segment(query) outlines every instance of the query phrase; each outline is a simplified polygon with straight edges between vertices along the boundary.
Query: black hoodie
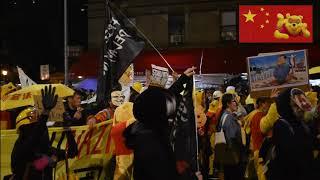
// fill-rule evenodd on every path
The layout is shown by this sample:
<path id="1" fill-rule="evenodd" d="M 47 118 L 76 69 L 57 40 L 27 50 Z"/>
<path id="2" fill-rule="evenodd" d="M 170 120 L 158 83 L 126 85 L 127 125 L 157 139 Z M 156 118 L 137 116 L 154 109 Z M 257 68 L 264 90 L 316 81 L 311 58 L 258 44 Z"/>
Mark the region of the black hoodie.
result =
<path id="1" fill-rule="evenodd" d="M 15 176 L 14 179 L 21 180 L 25 178 L 32 180 L 48 180 L 52 179 L 52 174 L 53 164 L 49 165 L 42 171 L 37 171 L 33 166 L 33 162 L 43 156 L 51 157 L 53 155 L 57 156 L 58 161 L 65 159 L 65 151 L 56 149 L 51 146 L 49 138 L 48 129 L 46 125 L 47 120 L 49 116 L 41 115 L 37 122 L 30 124 L 21 126 L 19 129 L 19 136 L 14 146 L 11 156 L 11 165 L 12 171 Z M 66 133 L 69 146 L 68 153 L 70 158 L 75 157 L 78 152 L 77 145 L 71 132 L 69 131 Z"/>
<path id="2" fill-rule="evenodd" d="M 278 120 L 275 124 L 273 130 L 273 135 L 272 140 L 275 145 L 276 158 L 275 159 L 271 166 L 271 174 L 270 179 L 275 180 L 281 180 L 285 179 L 296 180 L 313 180 L 312 171 L 313 156 L 312 149 L 312 138 L 310 132 L 308 128 L 304 123 L 303 119 L 296 117 L 292 108 L 291 101 L 291 88 L 281 93 L 276 100 L 277 110 L 280 116 L 280 118 L 285 120 L 288 124 L 282 121 Z"/>
<path id="3" fill-rule="evenodd" d="M 168 106 L 166 105 L 171 98 L 166 97 L 170 94 L 167 90 L 156 88 L 149 88 L 137 97 L 133 107 L 133 112 L 137 122 L 129 126 L 124 132 L 127 147 L 134 150 L 134 159 L 133 163 L 134 169 L 133 175 L 135 180 L 175 180 L 176 178 L 175 161 L 169 141 L 168 124 Z"/>

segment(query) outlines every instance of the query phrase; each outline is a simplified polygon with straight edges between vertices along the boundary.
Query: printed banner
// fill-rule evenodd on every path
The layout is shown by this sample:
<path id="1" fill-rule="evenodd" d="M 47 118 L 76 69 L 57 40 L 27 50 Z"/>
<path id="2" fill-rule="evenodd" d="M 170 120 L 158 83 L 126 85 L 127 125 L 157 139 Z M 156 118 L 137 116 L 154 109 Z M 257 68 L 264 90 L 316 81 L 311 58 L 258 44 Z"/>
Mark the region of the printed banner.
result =
<path id="1" fill-rule="evenodd" d="M 77 176 L 80 180 L 81 178 L 98 179 L 109 179 L 106 177 L 110 177 L 110 168 L 108 168 L 113 154 L 114 145 L 111 141 L 110 133 L 112 125 L 112 121 L 109 121 L 98 124 L 96 129 L 91 130 L 93 131 L 88 130 L 88 126 L 84 126 L 74 127 L 71 128 L 78 146 L 79 153 L 77 157 L 68 160 L 69 168 L 73 175 Z M 1 170 L 0 168 L 1 180 L 5 176 L 11 174 L 11 169 L 10 164 L 11 160 L 11 153 L 16 140 L 19 137 L 15 130 L 1 130 Z M 49 128 L 49 135 L 51 139 L 54 139 L 52 145 L 54 147 L 61 147 L 61 149 L 65 149 L 66 145 L 66 138 L 63 134 L 63 128 Z M 55 177 L 58 179 L 62 179 L 66 175 L 65 162 L 66 161 L 62 161 L 57 164 Z"/>
<path id="2" fill-rule="evenodd" d="M 251 92 L 270 90 L 277 88 L 296 87 L 301 86 L 308 85 L 308 73 L 307 54 L 306 50 L 301 50 L 297 51 L 290 51 L 284 52 L 274 53 L 252 57 L 248 57 L 248 72 Z"/>
<path id="3" fill-rule="evenodd" d="M 313 43 L 313 5 L 239 5 L 239 42 L 242 43 Z"/>

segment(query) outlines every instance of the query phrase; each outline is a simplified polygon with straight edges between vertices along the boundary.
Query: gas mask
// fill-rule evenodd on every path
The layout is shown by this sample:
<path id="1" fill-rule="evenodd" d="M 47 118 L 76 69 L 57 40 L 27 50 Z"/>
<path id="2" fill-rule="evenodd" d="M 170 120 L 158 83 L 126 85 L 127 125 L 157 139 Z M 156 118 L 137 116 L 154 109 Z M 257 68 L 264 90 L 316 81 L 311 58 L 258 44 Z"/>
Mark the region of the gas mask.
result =
<path id="1" fill-rule="evenodd" d="M 121 91 L 113 91 L 111 94 L 111 100 L 112 104 L 118 107 L 122 105 L 124 102 L 125 97 Z"/>

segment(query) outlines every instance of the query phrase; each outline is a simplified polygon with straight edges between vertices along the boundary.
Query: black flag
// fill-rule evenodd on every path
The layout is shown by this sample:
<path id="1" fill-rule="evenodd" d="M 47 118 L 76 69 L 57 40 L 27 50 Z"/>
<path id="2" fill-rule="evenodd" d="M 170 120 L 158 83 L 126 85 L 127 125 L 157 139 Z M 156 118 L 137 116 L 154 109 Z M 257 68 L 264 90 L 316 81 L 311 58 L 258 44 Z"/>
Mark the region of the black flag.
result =
<path id="1" fill-rule="evenodd" d="M 144 47 L 144 42 L 137 36 L 136 36 L 135 32 L 125 27 L 121 21 L 112 10 L 108 1 L 110 1 L 106 0 L 106 19 L 104 31 L 103 59 L 100 66 L 100 71 L 98 80 L 97 95 L 97 103 L 101 106 L 105 106 L 107 102 L 110 98 L 110 94 L 113 86 L 118 83 L 119 79 L 125 71 L 130 65 L 134 59 L 141 51 Z"/>
<path id="2" fill-rule="evenodd" d="M 178 174 L 181 176 L 181 179 L 193 179 L 193 177 L 198 168 L 197 155 L 197 142 L 195 134 L 196 130 L 195 121 L 194 109 L 192 96 L 193 88 L 193 83 L 192 78 L 188 80 L 185 87 L 183 89 L 183 95 L 180 95 L 181 89 L 178 85 L 183 83 L 178 82 L 182 79 L 180 78 L 169 88 L 174 92 L 179 92 L 176 96 L 178 104 L 177 108 L 176 117 L 173 121 L 172 124 L 170 136 L 171 145 L 173 149 L 177 162 L 184 161 L 188 163 L 190 167 L 182 174 Z"/>

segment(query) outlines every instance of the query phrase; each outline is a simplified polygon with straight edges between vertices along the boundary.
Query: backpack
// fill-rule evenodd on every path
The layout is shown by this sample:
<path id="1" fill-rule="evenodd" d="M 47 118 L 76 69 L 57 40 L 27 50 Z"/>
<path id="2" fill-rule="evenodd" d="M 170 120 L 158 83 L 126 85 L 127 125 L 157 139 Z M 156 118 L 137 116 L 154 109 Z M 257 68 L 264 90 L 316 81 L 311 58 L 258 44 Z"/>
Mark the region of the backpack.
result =
<path id="1" fill-rule="evenodd" d="M 271 137 L 265 137 L 259 151 L 259 158 L 260 156 L 263 160 L 262 165 L 263 163 L 263 171 L 267 178 L 267 180 L 271 172 L 271 166 L 274 161 L 277 157 L 276 150 L 276 146 L 273 142 Z M 289 129 L 290 132 L 293 136 L 295 133 L 292 126 L 291 126 L 289 122 L 284 119 L 279 119 L 279 121 L 283 122 Z"/>

